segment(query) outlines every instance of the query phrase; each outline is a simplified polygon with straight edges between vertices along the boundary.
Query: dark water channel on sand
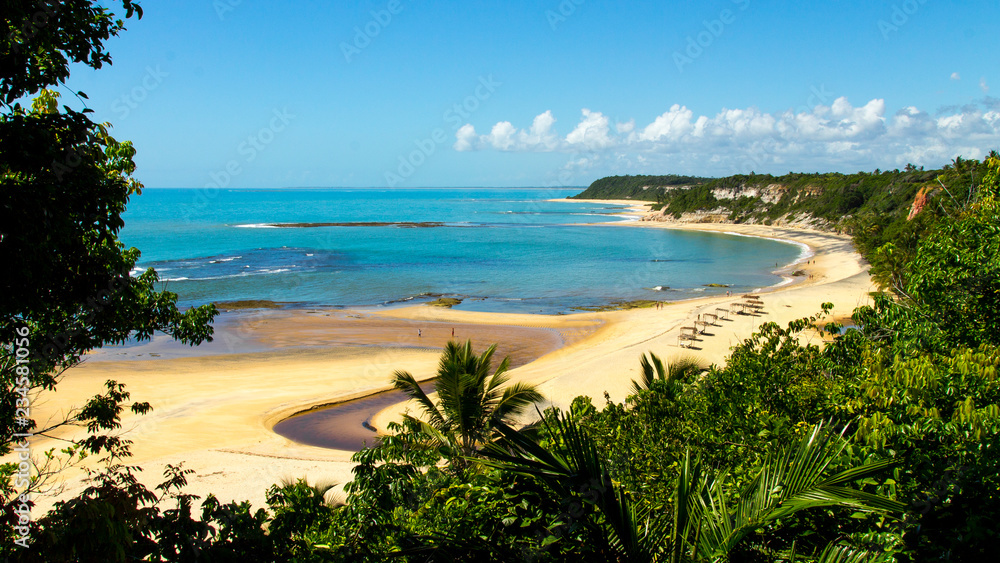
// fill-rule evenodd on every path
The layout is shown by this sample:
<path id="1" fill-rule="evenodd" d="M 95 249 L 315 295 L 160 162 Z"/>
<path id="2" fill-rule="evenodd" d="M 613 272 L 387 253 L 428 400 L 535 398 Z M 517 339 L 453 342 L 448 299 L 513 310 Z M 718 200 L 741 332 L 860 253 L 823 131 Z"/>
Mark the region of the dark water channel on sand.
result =
<path id="1" fill-rule="evenodd" d="M 278 423 L 273 429 L 277 434 L 299 443 L 319 447 L 350 451 L 358 451 L 367 446 L 374 446 L 378 439 L 378 435 L 369 423 L 371 417 L 381 410 L 406 400 L 406 396 L 399 390 L 391 390 L 364 397 L 299 413 Z M 428 393 L 433 392 L 433 385 L 428 383 L 421 386 Z"/>
<path id="2" fill-rule="evenodd" d="M 357 452 L 365 447 L 374 445 L 379 437 L 370 424 L 372 417 L 385 408 L 404 402 L 408 398 L 402 391 L 388 390 L 364 397 L 303 411 L 283 420 L 273 427 L 274 432 L 297 443 L 326 448 Z M 505 356 L 510 358 L 510 370 L 525 365 L 547 354 L 579 340 L 592 333 L 600 323 L 586 323 L 575 328 L 552 329 L 540 328 L 430 323 L 424 322 L 424 340 L 442 348 L 449 339 L 449 327 L 458 327 L 459 333 L 471 335 L 475 349 L 480 352 L 486 348 L 487 342 L 501 342 L 493 358 L 493 370 Z M 434 391 L 433 382 L 421 383 L 421 387 L 427 394 Z M 505 332 L 494 334 L 498 330 Z"/>

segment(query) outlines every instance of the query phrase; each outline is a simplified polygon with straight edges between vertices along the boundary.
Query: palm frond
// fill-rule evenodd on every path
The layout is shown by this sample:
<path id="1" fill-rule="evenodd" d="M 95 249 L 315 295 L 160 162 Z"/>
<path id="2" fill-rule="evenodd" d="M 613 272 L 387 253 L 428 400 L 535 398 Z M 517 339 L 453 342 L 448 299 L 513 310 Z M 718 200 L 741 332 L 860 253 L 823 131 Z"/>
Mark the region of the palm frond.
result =
<path id="1" fill-rule="evenodd" d="M 881 473 L 895 465 L 891 460 L 869 463 L 828 476 L 828 468 L 847 446 L 842 436 L 825 430 L 820 423 L 798 442 L 767 457 L 754 479 L 739 494 L 727 487 L 721 472 L 711 475 L 687 452 L 674 488 L 672 513 L 668 515 L 639 511 L 629 497 L 613 481 L 594 441 L 582 431 L 571 417 L 559 415 L 552 421 L 550 431 L 561 445 L 558 452 L 546 449 L 522 433 L 499 421 L 494 424 L 502 438 L 483 449 L 486 465 L 537 479 L 564 499 L 580 494 L 584 487 L 602 518 L 590 520 L 585 524 L 600 533 L 619 560 L 652 561 L 665 557 L 673 563 L 689 560 L 723 560 L 740 541 L 778 519 L 808 508 L 827 506 L 844 506 L 866 511 L 893 512 L 906 510 L 906 505 L 887 498 L 842 486 Z M 740 499 L 734 506 L 732 498 Z"/>
<path id="2" fill-rule="evenodd" d="M 844 506 L 864 511 L 883 512 L 900 512 L 906 510 L 906 505 L 890 499 L 840 485 L 880 474 L 898 463 L 891 460 L 879 461 L 848 469 L 829 477 L 826 471 L 847 445 L 841 435 L 824 430 L 821 422 L 797 443 L 767 457 L 759 472 L 739 496 L 740 500 L 731 512 L 725 508 L 726 493 L 721 486 L 707 487 L 701 496 L 705 501 L 697 506 L 704 526 L 698 548 L 700 556 L 716 557 L 726 553 L 751 533 L 776 521 L 802 510 L 821 507 Z"/>
<path id="3" fill-rule="evenodd" d="M 506 373 L 509 365 L 509 358 L 504 358 L 497 370 L 481 387 L 482 391 L 481 401 L 489 412 L 494 413 L 496 408 L 502 401 L 505 395 L 505 390 L 504 386 L 509 382 L 509 375 Z"/>
<path id="4" fill-rule="evenodd" d="M 543 400 L 543 396 L 534 385 L 522 382 L 518 382 L 504 387 L 502 396 L 493 408 L 492 416 L 496 420 L 506 421 L 515 416 L 522 414 L 527 407 Z"/>
<path id="5" fill-rule="evenodd" d="M 417 402 L 426 415 L 425 420 L 441 435 L 437 441 L 451 446 L 457 454 L 469 455 L 491 437 L 493 420 L 503 420 L 520 413 L 526 406 L 543 399 L 534 387 L 523 383 L 507 385 L 510 359 L 505 357 L 491 376 L 492 359 L 496 349 L 495 343 L 478 356 L 473 350 L 471 340 L 464 343 L 448 342 L 440 358 L 436 375 L 433 381 L 437 395 L 437 403 L 432 402 L 410 373 L 398 371 L 394 375 L 393 384 Z"/>
<path id="6" fill-rule="evenodd" d="M 603 537 L 609 549 L 617 554 L 619 560 L 642 561 L 653 560 L 648 547 L 660 542 L 663 525 L 652 527 L 643 524 L 649 521 L 649 513 L 639 514 L 624 491 L 614 483 L 594 441 L 586 435 L 571 417 L 559 415 L 554 419 L 552 431 L 563 446 L 560 453 L 550 451 L 503 422 L 496 422 L 496 428 L 502 439 L 486 446 L 482 452 L 487 459 L 481 461 L 484 465 L 539 479 L 564 499 L 585 498 L 604 515 L 602 521 L 588 520 L 583 524 L 602 533 L 596 537 Z"/>
<path id="7" fill-rule="evenodd" d="M 648 352 L 648 356 L 644 353 L 640 359 L 640 381 L 633 380 L 631 390 L 634 395 L 650 388 L 654 380 L 683 382 L 689 374 L 695 373 L 705 368 L 704 362 L 693 356 L 686 355 L 676 358 L 668 364 L 652 352 Z"/>
<path id="8" fill-rule="evenodd" d="M 457 440 L 453 432 L 445 432 L 421 420 L 412 417 L 408 415 L 404 415 L 416 424 L 425 435 L 427 435 L 430 441 L 429 446 L 437 449 L 444 456 L 458 455 L 458 447 Z"/>
<path id="9" fill-rule="evenodd" d="M 704 361 L 692 355 L 682 355 L 672 360 L 666 368 L 666 380 L 684 380 L 687 376 L 700 372 L 708 367 Z"/>
<path id="10" fill-rule="evenodd" d="M 834 543 L 831 543 L 826 546 L 816 563 L 879 563 L 892 561 L 894 559 L 891 553 L 874 551 L 853 546 Z"/>
<path id="11" fill-rule="evenodd" d="M 632 392 L 636 394 L 642 391 L 650 388 L 654 379 L 658 378 L 662 380 L 666 378 L 666 369 L 661 359 L 654 352 L 649 352 L 648 355 L 644 353 L 640 359 L 640 381 L 632 380 Z"/>
<path id="12" fill-rule="evenodd" d="M 393 374 L 393 386 L 418 403 L 426 415 L 431 424 L 443 429 L 446 425 L 440 411 L 423 390 L 412 374 L 406 371 L 396 370 Z"/>

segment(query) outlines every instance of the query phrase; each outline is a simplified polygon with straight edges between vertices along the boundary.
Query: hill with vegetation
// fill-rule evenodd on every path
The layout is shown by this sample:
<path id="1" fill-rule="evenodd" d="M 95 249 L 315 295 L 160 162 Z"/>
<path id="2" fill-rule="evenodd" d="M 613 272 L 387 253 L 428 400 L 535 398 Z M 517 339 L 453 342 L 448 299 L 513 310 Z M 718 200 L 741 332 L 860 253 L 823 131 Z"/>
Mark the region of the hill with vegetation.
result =
<path id="1" fill-rule="evenodd" d="M 763 223 L 791 217 L 809 217 L 831 226 L 845 229 L 854 217 L 901 213 L 908 210 L 918 190 L 930 184 L 935 184 L 938 177 L 951 170 L 924 170 L 911 167 L 905 170 L 862 172 L 851 174 L 830 173 L 822 174 L 793 173 L 781 176 L 763 175 L 737 175 L 716 179 L 688 189 L 665 191 L 658 207 L 678 219 L 685 213 L 709 211 L 726 214 L 729 221 Z"/>
<path id="2" fill-rule="evenodd" d="M 977 185 L 987 173 L 985 161 L 970 160 L 959 158 L 937 170 L 926 170 L 909 165 L 905 169 L 854 173 L 792 173 L 781 176 L 762 174 L 736 175 L 714 179 L 683 176 L 620 176 L 601 178 L 573 199 L 630 199 L 655 202 L 650 208 L 657 213 L 645 218 L 656 221 L 738 223 L 801 226 L 850 233 L 858 249 L 867 257 L 891 240 L 898 260 L 911 256 L 927 222 L 944 206 L 957 202 L 968 202 L 975 196 Z M 872 272 L 881 281 L 889 274 L 877 265 Z M 933 209 L 911 221 L 914 212 L 926 207 Z"/>
<path id="3" fill-rule="evenodd" d="M 793 173 L 777 176 L 766 174 L 741 174 L 719 178 L 702 178 L 690 176 L 612 176 L 599 179 L 572 199 L 629 199 L 656 202 L 653 209 L 680 221 L 688 213 L 694 221 L 707 219 L 736 223 L 771 223 L 777 221 L 789 222 L 797 218 L 812 220 L 822 226 L 849 231 L 859 218 L 908 213 L 916 194 L 925 187 L 938 191 L 943 183 L 971 182 L 983 172 L 974 162 L 959 158 L 939 170 L 926 170 L 909 166 L 904 171 L 892 170 L 847 174 L 833 173 L 819 174 Z"/>
<path id="4" fill-rule="evenodd" d="M 661 211 L 665 217 L 681 220 L 688 214 L 692 214 L 689 220 L 743 223 L 761 223 L 810 221 L 821 227 L 850 231 L 858 217 L 870 218 L 875 216 L 907 214 L 916 195 L 922 188 L 940 189 L 940 181 L 974 181 L 976 173 L 983 173 L 971 162 L 960 158 L 939 170 L 925 170 L 911 166 L 903 170 L 864 172 L 852 174 L 830 173 L 792 173 L 781 176 L 762 174 L 736 175 L 715 179 L 684 176 L 620 176 L 601 178 L 581 193 L 572 197 L 576 199 L 632 199 L 657 203 L 651 208 Z"/>
<path id="5" fill-rule="evenodd" d="M 661 201 L 662 195 L 668 190 L 676 188 L 686 188 L 699 185 L 711 180 L 710 178 L 676 175 L 627 175 L 602 178 L 594 182 L 583 192 L 571 197 L 571 199 L 633 199 L 645 201 Z"/>

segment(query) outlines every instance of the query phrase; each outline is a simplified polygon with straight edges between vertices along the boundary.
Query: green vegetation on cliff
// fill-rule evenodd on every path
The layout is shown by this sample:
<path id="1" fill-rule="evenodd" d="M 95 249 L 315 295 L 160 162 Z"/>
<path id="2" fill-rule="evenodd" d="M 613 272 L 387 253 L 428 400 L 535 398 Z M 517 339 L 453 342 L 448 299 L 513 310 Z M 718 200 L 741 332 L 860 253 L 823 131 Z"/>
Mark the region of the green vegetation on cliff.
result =
<path id="1" fill-rule="evenodd" d="M 702 184 L 712 179 L 692 176 L 670 175 L 655 176 L 651 175 L 627 175 L 601 178 L 593 183 L 583 192 L 571 198 L 576 199 L 632 199 L 646 201 L 661 201 L 660 196 L 665 193 L 664 188 L 688 187 Z"/>
<path id="2" fill-rule="evenodd" d="M 916 193 L 920 188 L 936 181 L 946 170 L 925 171 L 913 168 L 905 171 L 880 171 L 849 174 L 832 173 L 820 174 L 791 173 L 783 176 L 763 175 L 737 175 L 713 180 L 687 190 L 668 190 L 662 198 L 662 207 L 675 216 L 687 212 L 719 209 L 735 222 L 763 222 L 789 214 L 806 215 L 821 219 L 833 225 L 841 225 L 845 219 L 862 214 L 895 214 L 908 209 Z"/>
<path id="3" fill-rule="evenodd" d="M 970 180 L 982 176 L 981 163 L 959 159 L 939 170 L 927 171 L 910 166 L 903 170 L 850 173 L 791 173 L 781 176 L 765 174 L 734 175 L 716 179 L 684 176 L 621 176 L 601 178 L 573 199 L 632 199 L 657 202 L 655 210 L 666 209 L 666 213 L 679 217 L 688 212 L 709 211 L 724 214 L 733 222 L 764 222 L 788 215 L 819 218 L 831 226 L 845 228 L 847 219 L 863 215 L 906 214 L 917 192 L 924 186 L 938 186 L 939 179 L 945 183 Z"/>

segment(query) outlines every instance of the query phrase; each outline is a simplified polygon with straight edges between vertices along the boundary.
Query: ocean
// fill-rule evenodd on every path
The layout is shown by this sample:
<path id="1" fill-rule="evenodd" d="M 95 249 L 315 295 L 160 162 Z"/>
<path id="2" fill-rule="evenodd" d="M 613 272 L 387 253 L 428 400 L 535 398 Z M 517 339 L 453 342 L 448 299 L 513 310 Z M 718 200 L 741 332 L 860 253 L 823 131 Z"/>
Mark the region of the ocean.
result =
<path id="1" fill-rule="evenodd" d="M 737 294 L 781 283 L 775 270 L 804 257 L 804 249 L 793 244 L 764 239 L 721 234 L 643 228 L 609 227 L 607 223 L 626 221 L 621 206 L 564 199 L 580 189 L 315 189 L 147 189 L 129 202 L 119 239 L 142 252 L 136 271 L 155 267 L 165 288 L 178 294 L 180 306 L 239 300 L 273 300 L 293 307 L 380 308 L 450 297 L 462 300 L 454 309 L 499 312 L 562 314 L 622 301 L 645 299 L 672 301 L 732 291 Z"/>

